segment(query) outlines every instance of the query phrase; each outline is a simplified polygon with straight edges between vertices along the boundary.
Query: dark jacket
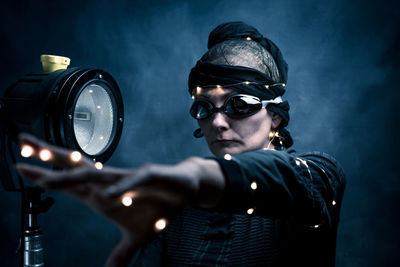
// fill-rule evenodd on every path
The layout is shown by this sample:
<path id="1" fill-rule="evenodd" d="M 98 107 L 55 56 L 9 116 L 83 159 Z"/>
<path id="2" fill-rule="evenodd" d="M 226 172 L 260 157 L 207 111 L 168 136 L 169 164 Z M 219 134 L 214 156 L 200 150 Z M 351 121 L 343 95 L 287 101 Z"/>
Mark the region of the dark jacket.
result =
<path id="1" fill-rule="evenodd" d="M 229 161 L 221 157 L 213 158 L 221 165 L 226 181 L 226 188 L 222 204 L 214 210 L 202 210 L 186 208 L 173 220 L 165 232 L 135 254 L 134 266 L 329 266 L 335 266 L 336 237 L 341 204 L 345 185 L 345 176 L 343 170 L 335 159 L 325 153 L 315 152 L 297 154 L 292 151 L 261 150 L 235 155 Z"/>

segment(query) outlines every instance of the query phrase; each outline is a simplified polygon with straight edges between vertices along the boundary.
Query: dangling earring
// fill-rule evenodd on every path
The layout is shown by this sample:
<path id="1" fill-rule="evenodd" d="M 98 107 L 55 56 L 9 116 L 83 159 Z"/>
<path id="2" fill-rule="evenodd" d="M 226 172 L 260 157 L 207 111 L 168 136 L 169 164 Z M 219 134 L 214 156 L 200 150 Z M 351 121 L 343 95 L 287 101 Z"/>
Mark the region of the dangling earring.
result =
<path id="1" fill-rule="evenodd" d="M 278 136 L 279 142 L 281 149 L 282 151 L 284 148 L 283 143 L 284 139 L 281 135 L 280 137 L 278 130 L 276 133 L 277 138 Z"/>
<path id="2" fill-rule="evenodd" d="M 283 139 L 283 137 L 279 135 L 279 130 L 272 129 L 269 133 L 269 140 L 270 140 L 266 149 L 269 149 L 271 144 L 273 144 L 273 143 L 276 139 L 274 138 L 278 138 L 279 139 L 279 143 L 282 150 L 283 144 L 284 137 Z"/>
<path id="3" fill-rule="evenodd" d="M 279 135 L 278 131 L 277 131 L 274 129 L 272 129 L 269 133 L 269 140 L 272 140 Z"/>
<path id="4" fill-rule="evenodd" d="M 269 142 L 266 148 L 266 149 L 270 149 L 270 147 L 272 143 L 277 135 L 277 131 L 276 131 L 273 129 L 271 129 L 268 136 L 269 140 Z"/>
<path id="5" fill-rule="evenodd" d="M 204 135 L 201 130 L 201 128 L 196 129 L 193 133 L 193 136 L 196 138 L 200 138 L 204 136 Z"/>

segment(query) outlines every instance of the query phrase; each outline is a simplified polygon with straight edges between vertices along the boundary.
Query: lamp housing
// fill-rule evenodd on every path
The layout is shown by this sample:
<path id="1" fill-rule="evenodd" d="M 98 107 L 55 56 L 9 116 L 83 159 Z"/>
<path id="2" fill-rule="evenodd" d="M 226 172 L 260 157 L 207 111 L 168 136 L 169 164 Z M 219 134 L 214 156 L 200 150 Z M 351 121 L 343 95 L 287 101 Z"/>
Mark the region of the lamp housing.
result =
<path id="1" fill-rule="evenodd" d="M 30 133 L 52 144 L 81 152 L 95 161 L 105 162 L 109 159 L 115 150 L 121 136 L 124 119 L 123 103 L 120 90 L 114 78 L 108 73 L 99 69 L 91 69 L 72 68 L 64 70 L 59 70 L 52 72 L 35 73 L 26 75 L 6 89 L 3 99 L 3 118 L 8 136 L 16 142 L 18 134 L 22 132 Z"/>

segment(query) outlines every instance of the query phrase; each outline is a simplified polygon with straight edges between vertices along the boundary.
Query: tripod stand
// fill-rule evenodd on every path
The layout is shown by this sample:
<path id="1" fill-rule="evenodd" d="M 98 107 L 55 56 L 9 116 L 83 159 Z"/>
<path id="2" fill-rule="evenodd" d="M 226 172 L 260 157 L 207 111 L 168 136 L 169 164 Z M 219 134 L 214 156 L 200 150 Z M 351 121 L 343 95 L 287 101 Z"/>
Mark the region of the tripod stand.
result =
<path id="1" fill-rule="evenodd" d="M 1 160 L 0 168 L 5 171 L 5 175 L 3 174 L 0 178 L 5 190 L 11 192 L 21 192 L 21 235 L 19 248 L 17 250 L 20 255 L 20 267 L 40 267 L 44 266 L 44 261 L 43 257 L 44 253 L 42 240 L 43 234 L 38 224 L 37 218 L 38 214 L 48 211 L 54 202 L 54 199 L 48 197 L 43 200 L 42 201 L 41 196 L 44 190 L 38 187 L 25 186 L 25 185 L 21 177 L 13 171 L 10 166 L 14 166 L 16 162 L 12 142 L 7 136 L 3 127 L 0 131 L 1 152 L 0 156 Z"/>

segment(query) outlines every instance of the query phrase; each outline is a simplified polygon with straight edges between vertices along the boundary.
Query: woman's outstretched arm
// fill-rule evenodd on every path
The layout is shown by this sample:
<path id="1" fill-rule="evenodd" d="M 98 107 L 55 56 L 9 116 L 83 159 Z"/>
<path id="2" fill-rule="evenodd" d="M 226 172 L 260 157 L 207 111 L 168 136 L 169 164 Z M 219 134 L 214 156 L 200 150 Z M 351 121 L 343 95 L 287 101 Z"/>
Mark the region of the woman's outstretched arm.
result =
<path id="1" fill-rule="evenodd" d="M 224 178 L 218 163 L 214 160 L 192 157 L 174 165 L 147 164 L 138 168 L 128 169 L 105 167 L 99 171 L 90 159 L 83 157 L 76 162 L 71 159 L 71 151 L 58 147 L 52 146 L 29 135 L 22 135 L 20 139 L 21 145 L 30 145 L 34 150 L 33 156 L 39 158 L 39 152 L 44 149 L 48 149 L 52 153 L 48 162 L 64 169 L 58 171 L 21 163 L 16 166 L 19 173 L 43 188 L 59 190 L 81 201 L 88 206 L 113 221 L 122 231 L 122 240 L 112 252 L 107 262 L 107 266 L 124 266 L 128 263 L 133 252 L 159 231 L 163 229 L 163 224 L 184 206 L 189 205 L 209 208 L 216 206 L 222 197 L 224 190 Z M 128 202 L 122 203 L 123 197 L 129 197 Z"/>

